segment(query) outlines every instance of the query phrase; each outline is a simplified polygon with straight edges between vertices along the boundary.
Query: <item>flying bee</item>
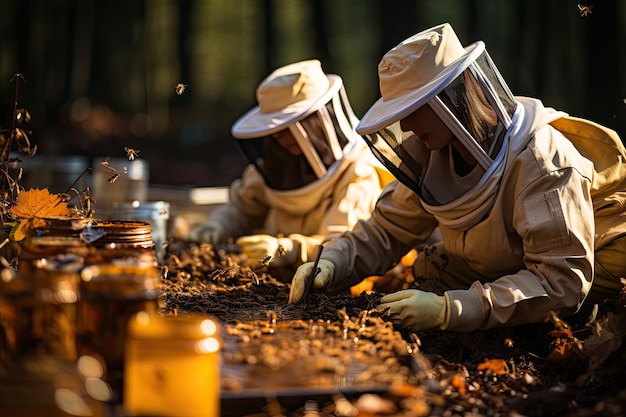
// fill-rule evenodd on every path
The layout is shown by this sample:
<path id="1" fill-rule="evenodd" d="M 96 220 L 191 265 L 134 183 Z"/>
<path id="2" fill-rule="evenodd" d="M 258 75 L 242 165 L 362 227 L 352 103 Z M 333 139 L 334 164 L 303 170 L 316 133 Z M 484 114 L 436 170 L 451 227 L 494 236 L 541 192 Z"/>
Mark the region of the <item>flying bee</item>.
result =
<path id="1" fill-rule="evenodd" d="M 259 260 L 262 265 L 268 266 L 272 260 L 272 256 L 270 255 L 269 255 Z"/>
<path id="2" fill-rule="evenodd" d="M 177 95 L 179 95 L 179 96 L 183 94 L 188 86 L 185 84 L 179 83 L 178 85 L 177 83 L 175 90 Z"/>
<path id="3" fill-rule="evenodd" d="M 124 147 L 127 157 L 129 161 L 133 161 L 134 159 L 139 157 L 138 155 L 140 152 L 140 150 L 136 150 L 131 148 L 125 147 Z"/>
<path id="4" fill-rule="evenodd" d="M 107 182 L 112 184 L 113 183 L 119 179 L 120 175 L 120 173 L 117 173 L 116 171 L 116 173 L 111 176 L 112 177 L 107 178 Z"/>
<path id="5" fill-rule="evenodd" d="M 581 17 L 588 17 L 588 15 L 592 14 L 592 11 L 593 5 L 585 5 L 577 4 L 580 14 Z"/>

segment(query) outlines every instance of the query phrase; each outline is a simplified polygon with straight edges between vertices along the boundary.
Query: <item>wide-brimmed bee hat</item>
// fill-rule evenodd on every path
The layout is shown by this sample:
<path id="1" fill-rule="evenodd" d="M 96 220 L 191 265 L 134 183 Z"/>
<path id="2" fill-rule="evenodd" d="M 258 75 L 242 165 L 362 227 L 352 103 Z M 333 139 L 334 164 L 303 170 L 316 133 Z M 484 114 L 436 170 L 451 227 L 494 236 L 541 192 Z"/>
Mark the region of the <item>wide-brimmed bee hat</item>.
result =
<path id="1" fill-rule="evenodd" d="M 270 135 L 284 129 L 290 124 L 305 118 L 325 105 L 340 89 L 342 85 L 342 79 L 337 75 L 324 73 L 319 60 L 312 59 L 291 64 L 277 69 L 261 82 L 256 91 L 258 105 L 249 111 L 236 121 L 230 130 L 234 137 L 241 139 L 252 138 Z"/>
<path id="2" fill-rule="evenodd" d="M 382 97 L 376 101 L 361 119 L 356 129 L 359 134 L 371 134 L 396 122 L 411 114 L 443 89 L 465 70 L 484 51 L 484 43 L 478 42 L 464 48 L 450 24 L 444 23 L 413 35 L 397 45 L 385 54 L 378 65 L 379 85 Z"/>

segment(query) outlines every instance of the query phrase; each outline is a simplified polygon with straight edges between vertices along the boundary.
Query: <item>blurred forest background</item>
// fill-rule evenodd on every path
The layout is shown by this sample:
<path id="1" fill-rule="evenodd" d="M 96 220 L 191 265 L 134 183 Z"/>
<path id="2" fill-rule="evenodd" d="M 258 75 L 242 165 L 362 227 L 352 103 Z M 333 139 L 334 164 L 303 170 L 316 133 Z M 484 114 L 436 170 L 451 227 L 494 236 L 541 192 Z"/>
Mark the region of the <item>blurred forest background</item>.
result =
<path id="1" fill-rule="evenodd" d="M 151 183 L 172 185 L 223 186 L 238 176 L 246 162 L 230 134 L 231 123 L 256 104 L 255 88 L 275 67 L 305 59 L 318 58 L 327 72 L 341 74 L 357 115 L 362 115 L 379 96 L 376 64 L 387 50 L 414 33 L 445 21 L 452 24 L 464 46 L 481 39 L 515 94 L 540 97 L 546 105 L 610 126 L 626 139 L 626 1 L 608 0 L 581 2 L 566 0 L 122 0 L 0 0 L 0 126 L 8 128 L 15 98 L 15 73 L 22 73 L 26 81 L 19 84 L 18 107 L 25 107 L 32 115 L 32 141 L 38 145 L 38 155 L 85 155 L 89 157 L 126 157 L 125 147 L 140 150 L 139 157 L 149 162 Z M 187 86 L 182 94 L 175 92 L 178 83 Z M 580 9 L 586 6 L 590 12 L 584 17 Z"/>

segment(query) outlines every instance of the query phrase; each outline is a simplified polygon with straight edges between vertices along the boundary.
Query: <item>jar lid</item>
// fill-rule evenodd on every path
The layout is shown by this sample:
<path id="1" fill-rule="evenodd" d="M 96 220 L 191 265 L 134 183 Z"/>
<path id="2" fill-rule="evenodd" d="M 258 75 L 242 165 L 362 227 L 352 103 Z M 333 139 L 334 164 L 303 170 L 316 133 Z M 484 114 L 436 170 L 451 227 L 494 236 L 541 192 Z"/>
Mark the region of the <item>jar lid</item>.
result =
<path id="1" fill-rule="evenodd" d="M 162 340 L 182 339 L 187 340 L 200 340 L 210 338 L 219 339 L 219 323 L 215 318 L 209 315 L 201 313 L 191 313 L 172 315 L 164 315 L 158 312 L 153 312 L 141 311 L 132 316 L 128 323 L 128 333 L 129 337 L 137 339 Z"/>

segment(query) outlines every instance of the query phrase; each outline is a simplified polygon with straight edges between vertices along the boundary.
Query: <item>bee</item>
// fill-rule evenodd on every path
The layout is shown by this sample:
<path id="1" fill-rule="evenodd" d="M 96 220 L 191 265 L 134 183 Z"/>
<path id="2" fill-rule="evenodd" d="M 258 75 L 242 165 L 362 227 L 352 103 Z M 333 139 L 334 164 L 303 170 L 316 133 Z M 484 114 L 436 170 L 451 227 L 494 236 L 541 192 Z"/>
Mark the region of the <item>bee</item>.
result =
<path id="1" fill-rule="evenodd" d="M 118 178 L 119 180 L 120 174 L 121 173 L 116 173 L 114 174 L 108 178 L 107 177 L 107 182 L 111 184 L 117 181 Z"/>
<path id="2" fill-rule="evenodd" d="M 272 256 L 270 255 L 269 255 L 259 260 L 262 265 L 268 266 L 272 260 Z"/>
<path id="3" fill-rule="evenodd" d="M 286 255 L 286 251 L 285 248 L 281 245 L 279 245 L 277 251 L 280 256 L 284 256 Z"/>
<path id="4" fill-rule="evenodd" d="M 514 339 L 508 338 L 507 337 L 504 341 L 504 343 L 505 347 L 509 348 L 513 348 L 515 344 L 513 340 Z"/>
<path id="5" fill-rule="evenodd" d="M 588 17 L 588 15 L 592 14 L 591 8 L 592 10 L 593 6 L 594 5 L 585 5 L 577 4 L 580 14 L 581 17 Z"/>
<path id="6" fill-rule="evenodd" d="M 177 83 L 175 90 L 177 95 L 182 95 L 185 91 L 188 86 L 184 84 L 180 83 L 178 85 Z"/>
<path id="7" fill-rule="evenodd" d="M 93 199 L 91 195 L 87 194 L 84 198 L 83 205 L 83 212 L 85 216 L 86 217 L 91 218 L 93 215 L 94 211 L 91 206 L 92 201 Z M 87 188 L 87 193 L 89 190 L 89 188 Z"/>
<path id="8" fill-rule="evenodd" d="M 138 154 L 140 153 L 140 150 L 136 150 L 131 148 L 125 147 L 124 147 L 127 157 L 129 161 L 133 161 L 136 158 L 138 158 Z"/>
<path id="9" fill-rule="evenodd" d="M 169 267 L 166 265 L 162 265 L 161 268 L 161 272 L 160 270 L 161 276 L 162 278 L 166 279 L 168 276 L 169 271 Z"/>

